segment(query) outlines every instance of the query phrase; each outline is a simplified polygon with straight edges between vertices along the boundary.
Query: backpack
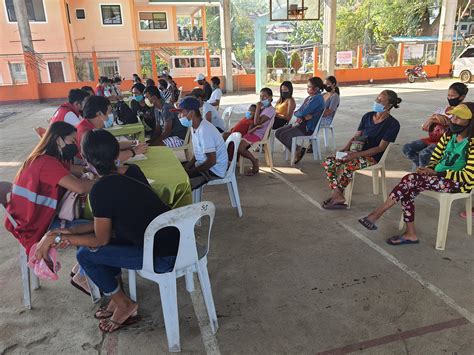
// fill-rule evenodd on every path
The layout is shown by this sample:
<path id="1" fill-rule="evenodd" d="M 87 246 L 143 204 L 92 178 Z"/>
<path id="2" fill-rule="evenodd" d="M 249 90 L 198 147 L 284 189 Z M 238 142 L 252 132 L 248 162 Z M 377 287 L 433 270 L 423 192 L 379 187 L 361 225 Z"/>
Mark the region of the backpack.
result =
<path id="1" fill-rule="evenodd" d="M 118 101 L 116 107 L 116 123 L 126 125 L 124 124 L 129 124 L 138 123 L 138 118 L 133 112 L 129 106 L 123 101 Z"/>

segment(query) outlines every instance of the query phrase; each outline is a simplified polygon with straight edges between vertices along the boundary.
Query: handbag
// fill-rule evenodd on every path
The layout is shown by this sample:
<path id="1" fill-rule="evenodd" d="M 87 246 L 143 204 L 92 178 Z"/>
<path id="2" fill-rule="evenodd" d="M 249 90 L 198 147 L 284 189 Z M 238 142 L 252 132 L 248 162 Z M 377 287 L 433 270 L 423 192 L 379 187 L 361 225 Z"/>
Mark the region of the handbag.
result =
<path id="1" fill-rule="evenodd" d="M 75 192 L 68 190 L 64 195 L 58 205 L 58 218 L 61 220 L 72 221 L 78 219 L 82 217 L 85 204 L 85 197 Z M 94 176 L 90 173 L 84 173 L 81 177 L 81 179 L 87 179 L 92 180 Z"/>

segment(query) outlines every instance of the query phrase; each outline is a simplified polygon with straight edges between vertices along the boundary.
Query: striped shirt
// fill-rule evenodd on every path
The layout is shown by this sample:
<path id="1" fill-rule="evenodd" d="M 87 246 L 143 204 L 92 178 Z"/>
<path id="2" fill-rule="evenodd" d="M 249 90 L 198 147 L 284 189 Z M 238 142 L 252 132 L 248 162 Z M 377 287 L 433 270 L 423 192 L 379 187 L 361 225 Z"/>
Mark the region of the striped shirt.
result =
<path id="1" fill-rule="evenodd" d="M 461 184 L 461 192 L 470 192 L 474 187 L 474 138 L 472 138 L 469 144 L 467 162 L 463 169 L 458 171 L 450 170 L 446 170 L 444 178 L 463 183 Z M 432 154 L 430 162 L 426 167 L 433 169 L 441 160 L 443 156 L 447 146 L 452 136 L 452 133 L 445 133 L 441 138 L 437 144 Z"/>

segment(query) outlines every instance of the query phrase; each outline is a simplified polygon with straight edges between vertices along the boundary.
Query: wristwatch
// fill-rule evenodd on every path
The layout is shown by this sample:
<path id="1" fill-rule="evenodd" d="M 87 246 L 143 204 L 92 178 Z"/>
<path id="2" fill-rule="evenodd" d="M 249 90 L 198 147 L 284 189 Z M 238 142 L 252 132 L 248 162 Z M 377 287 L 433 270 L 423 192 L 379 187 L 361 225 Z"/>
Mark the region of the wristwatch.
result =
<path id="1" fill-rule="evenodd" d="M 54 240 L 55 244 L 58 244 L 62 242 L 62 234 L 60 233 L 58 233 L 55 238 Z"/>

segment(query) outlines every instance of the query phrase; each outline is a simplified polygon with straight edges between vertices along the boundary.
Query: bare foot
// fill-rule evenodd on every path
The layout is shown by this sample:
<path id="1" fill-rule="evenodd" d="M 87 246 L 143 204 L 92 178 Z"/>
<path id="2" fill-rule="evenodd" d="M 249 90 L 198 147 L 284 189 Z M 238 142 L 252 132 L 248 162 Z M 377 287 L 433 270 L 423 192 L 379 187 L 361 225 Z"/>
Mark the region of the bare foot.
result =
<path id="1" fill-rule="evenodd" d="M 117 306 L 116 305 L 113 300 L 110 300 L 108 304 L 106 305 L 101 306 L 95 313 L 94 316 L 96 319 L 103 319 L 110 318 L 113 314 Z"/>

